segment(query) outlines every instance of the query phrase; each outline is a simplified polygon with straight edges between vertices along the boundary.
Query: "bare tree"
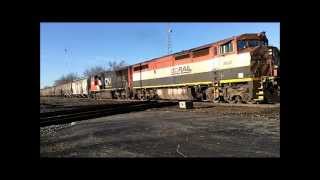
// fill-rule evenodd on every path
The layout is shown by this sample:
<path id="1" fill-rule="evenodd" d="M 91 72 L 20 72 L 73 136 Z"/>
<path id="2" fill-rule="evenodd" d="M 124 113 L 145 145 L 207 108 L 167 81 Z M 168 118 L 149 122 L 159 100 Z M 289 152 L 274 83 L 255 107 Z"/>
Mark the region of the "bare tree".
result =
<path id="1" fill-rule="evenodd" d="M 115 71 L 127 65 L 124 60 L 122 60 L 119 62 L 118 62 L 114 60 L 115 61 L 108 61 L 108 65 L 107 68 L 105 68 L 101 66 L 96 66 L 86 69 L 83 73 L 84 76 L 86 77 L 90 77 L 98 74 L 102 72 Z"/>
<path id="2" fill-rule="evenodd" d="M 75 80 L 79 79 L 79 76 L 75 73 L 68 73 L 70 74 L 64 75 L 58 79 L 54 82 L 54 85 L 59 85 L 74 81 Z"/>
<path id="3" fill-rule="evenodd" d="M 110 61 L 108 62 L 108 66 L 107 70 L 110 71 L 115 71 L 121 69 L 123 67 L 127 66 L 126 62 L 123 60 L 122 59 L 119 63 L 116 61 Z"/>
<path id="4" fill-rule="evenodd" d="M 97 66 L 93 67 L 86 69 L 83 73 L 84 76 L 86 77 L 90 77 L 97 74 L 106 71 L 104 70 L 106 69 L 101 66 Z"/>

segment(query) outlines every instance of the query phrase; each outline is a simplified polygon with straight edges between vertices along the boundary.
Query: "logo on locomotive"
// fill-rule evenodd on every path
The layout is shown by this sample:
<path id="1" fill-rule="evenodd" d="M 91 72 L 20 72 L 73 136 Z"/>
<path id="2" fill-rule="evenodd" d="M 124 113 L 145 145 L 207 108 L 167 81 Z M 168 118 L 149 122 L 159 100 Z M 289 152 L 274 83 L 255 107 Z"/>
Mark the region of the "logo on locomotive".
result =
<path id="1" fill-rule="evenodd" d="M 105 86 L 111 86 L 111 78 L 105 78 Z"/>
<path id="2" fill-rule="evenodd" d="M 191 66 L 185 65 L 187 66 L 182 66 L 174 68 L 171 69 L 171 75 L 175 75 L 182 74 L 191 73 L 192 71 L 190 67 Z"/>

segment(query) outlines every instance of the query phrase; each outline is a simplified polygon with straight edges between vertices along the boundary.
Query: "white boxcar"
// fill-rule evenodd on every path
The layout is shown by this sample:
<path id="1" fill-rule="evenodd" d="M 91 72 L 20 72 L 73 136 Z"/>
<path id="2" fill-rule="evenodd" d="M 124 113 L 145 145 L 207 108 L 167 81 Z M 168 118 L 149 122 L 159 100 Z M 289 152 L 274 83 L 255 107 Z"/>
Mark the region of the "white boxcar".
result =
<path id="1" fill-rule="evenodd" d="M 72 83 L 67 83 L 62 85 L 63 91 L 63 95 L 69 97 L 72 95 Z"/>
<path id="2" fill-rule="evenodd" d="M 65 83 L 67 84 L 63 84 L 55 86 L 54 93 L 55 96 L 63 96 L 67 97 L 72 95 L 71 87 L 71 83 Z"/>
<path id="3" fill-rule="evenodd" d="M 87 79 L 81 79 L 83 80 L 78 80 L 73 82 L 72 85 L 73 96 L 87 96 L 88 94 L 88 92 Z"/>
<path id="4" fill-rule="evenodd" d="M 53 95 L 56 96 L 62 96 L 62 90 L 61 85 L 58 85 L 54 87 L 53 91 L 54 91 Z"/>

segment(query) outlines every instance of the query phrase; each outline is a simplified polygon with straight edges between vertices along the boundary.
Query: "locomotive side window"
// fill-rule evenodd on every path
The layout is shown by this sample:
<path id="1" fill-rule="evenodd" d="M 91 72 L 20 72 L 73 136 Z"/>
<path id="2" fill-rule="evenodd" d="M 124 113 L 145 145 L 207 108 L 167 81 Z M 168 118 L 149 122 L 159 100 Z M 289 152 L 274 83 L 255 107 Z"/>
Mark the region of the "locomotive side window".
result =
<path id="1" fill-rule="evenodd" d="M 266 39 L 262 42 L 264 43 L 262 44 L 267 46 L 268 44 L 268 40 Z"/>
<path id="2" fill-rule="evenodd" d="M 138 66 L 134 68 L 134 71 L 138 71 L 143 70 L 148 68 L 148 64 L 140 66 Z"/>
<path id="3" fill-rule="evenodd" d="M 207 48 L 202 49 L 194 51 L 193 52 L 193 57 L 197 57 L 204 56 L 209 54 L 209 47 Z"/>
<path id="4" fill-rule="evenodd" d="M 231 52 L 233 51 L 232 42 L 231 41 L 227 43 L 220 46 L 220 50 L 219 53 L 222 54 L 226 53 Z"/>
<path id="5" fill-rule="evenodd" d="M 186 58 L 190 58 L 190 54 L 182 54 L 184 55 L 179 55 L 175 56 L 175 60 L 186 59 Z"/>
<path id="6" fill-rule="evenodd" d="M 141 70 L 148 69 L 148 65 L 143 65 L 142 67 L 141 65 Z"/>
<path id="7" fill-rule="evenodd" d="M 140 70 L 140 67 L 136 67 L 135 66 L 134 71 L 136 71 Z"/>
<path id="8" fill-rule="evenodd" d="M 238 49 L 243 49 L 249 47 L 254 47 L 262 45 L 268 45 L 268 41 L 266 40 L 262 41 L 256 40 L 241 40 L 239 41 L 238 41 L 237 45 Z"/>
<path id="9" fill-rule="evenodd" d="M 260 45 L 260 41 L 256 40 L 252 40 L 248 41 L 248 46 L 251 47 L 255 47 Z"/>
<path id="10" fill-rule="evenodd" d="M 241 40 L 239 41 L 238 42 L 238 49 L 241 49 L 246 48 L 246 42 L 242 40 Z"/>

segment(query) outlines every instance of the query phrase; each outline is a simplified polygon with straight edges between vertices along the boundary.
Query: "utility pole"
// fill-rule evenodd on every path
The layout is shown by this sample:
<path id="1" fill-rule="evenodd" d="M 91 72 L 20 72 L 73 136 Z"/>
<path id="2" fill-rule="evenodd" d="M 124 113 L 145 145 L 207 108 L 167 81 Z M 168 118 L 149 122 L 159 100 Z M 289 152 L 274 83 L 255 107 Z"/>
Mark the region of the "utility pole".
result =
<path id="1" fill-rule="evenodd" d="M 68 61 L 69 57 L 68 56 L 69 52 L 67 48 L 65 48 L 64 51 L 65 56 L 66 70 L 67 71 L 66 74 L 68 74 L 69 70 L 69 65 Z"/>
<path id="2" fill-rule="evenodd" d="M 66 59 L 66 67 L 67 73 L 65 74 L 69 74 L 70 73 L 71 75 L 71 72 L 69 72 L 70 69 L 69 66 L 68 58 L 69 60 L 68 55 L 69 54 L 70 54 L 69 50 L 66 48 L 65 47 L 64 51 Z M 71 95 L 73 93 L 72 84 L 70 84 L 71 88 L 70 86 L 71 91 Z M 74 81 L 74 79 L 71 80 Z"/>
<path id="3" fill-rule="evenodd" d="M 171 37 L 172 30 L 170 26 L 170 23 L 168 23 L 167 26 L 167 42 L 168 54 L 171 54 L 172 50 Z"/>

